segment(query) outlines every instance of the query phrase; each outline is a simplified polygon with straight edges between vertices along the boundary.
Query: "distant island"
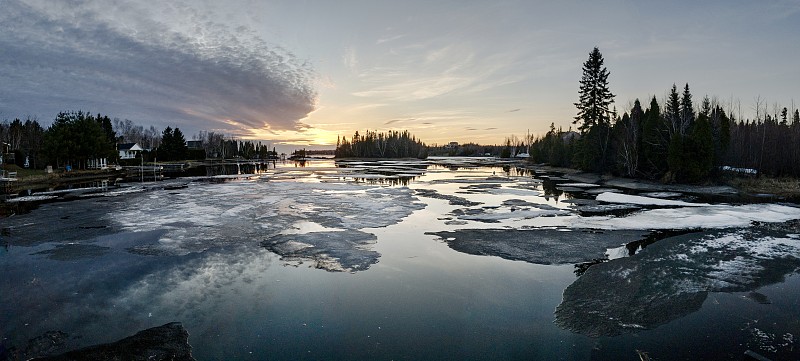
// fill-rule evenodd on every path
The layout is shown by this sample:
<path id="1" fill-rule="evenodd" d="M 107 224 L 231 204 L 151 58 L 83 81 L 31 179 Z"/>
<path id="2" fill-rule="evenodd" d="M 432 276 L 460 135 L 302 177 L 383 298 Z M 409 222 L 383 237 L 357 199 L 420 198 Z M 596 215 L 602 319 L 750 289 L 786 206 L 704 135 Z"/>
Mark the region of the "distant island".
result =
<path id="1" fill-rule="evenodd" d="M 384 133 L 375 132 L 367 130 L 364 135 L 360 135 L 357 130 L 350 140 L 343 138 L 338 138 L 335 153 L 335 158 L 414 158 L 423 159 L 427 158 L 428 154 L 427 146 L 407 131 L 391 131 Z"/>

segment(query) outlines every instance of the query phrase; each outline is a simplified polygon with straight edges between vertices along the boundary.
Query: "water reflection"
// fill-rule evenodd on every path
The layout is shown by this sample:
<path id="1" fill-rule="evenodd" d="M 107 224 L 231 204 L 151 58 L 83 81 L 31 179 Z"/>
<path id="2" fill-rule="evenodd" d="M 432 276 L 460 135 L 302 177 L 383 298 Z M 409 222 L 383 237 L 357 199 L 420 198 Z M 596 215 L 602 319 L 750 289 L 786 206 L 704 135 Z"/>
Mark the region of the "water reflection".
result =
<path id="1" fill-rule="evenodd" d="M 402 186 L 407 186 L 414 180 L 418 177 L 398 177 L 376 178 L 362 178 L 355 176 L 357 177 L 353 177 L 353 180 L 358 183 L 364 183 L 372 185 L 379 185 Z"/>
<path id="2" fill-rule="evenodd" d="M 394 359 L 412 358 L 465 359 L 587 359 L 599 355 L 610 359 L 628 354 L 641 339 L 689 341 L 683 329 L 676 332 L 657 331 L 595 341 L 582 335 L 612 335 L 652 328 L 698 310 L 710 291 L 751 290 L 777 280 L 796 266 L 800 229 L 791 232 L 761 227 L 759 231 L 729 230 L 680 235 L 664 234 L 657 243 L 647 231 L 623 230 L 627 217 L 581 215 L 572 205 L 592 203 L 565 203 L 573 194 L 556 188 L 566 180 L 500 162 L 482 166 L 458 160 L 364 162 L 327 160 L 268 164 L 268 176 L 219 184 L 193 183 L 179 189 L 145 192 L 123 198 L 82 200 L 52 204 L 31 215 L 3 219 L 3 239 L 10 245 L 1 256 L 0 329 L 4 342 L 14 342 L 53 330 L 67 330 L 75 346 L 111 341 L 142 329 L 174 321 L 184 321 L 199 359 Z M 263 172 L 264 168 L 247 169 L 245 164 L 224 164 L 202 169 L 205 175 Z M 746 295 L 769 314 L 781 300 L 766 292 Z M 675 223 L 704 216 L 671 209 L 650 218 L 660 222 L 670 216 Z M 796 320 L 793 293 L 788 306 L 780 305 L 781 314 Z M 579 278 L 573 276 L 573 263 L 592 261 Z M 612 248 L 630 256 L 605 261 L 603 254 Z M 712 208 L 724 214 L 752 209 Z M 562 330 L 553 324 L 553 309 L 561 302 L 555 317 Z"/>
<path id="3" fill-rule="evenodd" d="M 544 197 L 549 200 L 552 197 L 557 203 L 560 197 L 565 193 L 556 187 L 558 183 L 548 179 L 542 180 L 542 188 L 544 192 Z"/>
<path id="4" fill-rule="evenodd" d="M 204 163 L 185 168 L 179 168 L 172 170 L 164 170 L 165 176 L 174 177 L 210 177 L 224 175 L 263 174 L 271 169 L 277 169 L 279 161 L 244 161 L 240 162 L 228 161 L 213 162 L 215 161 L 207 161 Z"/>

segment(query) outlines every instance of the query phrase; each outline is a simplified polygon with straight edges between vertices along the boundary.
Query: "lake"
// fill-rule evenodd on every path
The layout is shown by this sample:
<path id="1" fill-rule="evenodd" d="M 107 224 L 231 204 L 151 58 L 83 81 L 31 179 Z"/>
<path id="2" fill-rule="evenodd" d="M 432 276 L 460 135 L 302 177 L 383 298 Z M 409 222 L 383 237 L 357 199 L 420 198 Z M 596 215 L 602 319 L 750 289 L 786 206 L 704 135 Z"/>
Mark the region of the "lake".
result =
<path id="1" fill-rule="evenodd" d="M 179 179 L 181 187 L 160 187 L 158 183 L 135 184 L 80 199 L 42 204 L 31 212 L 2 219 L 0 330 L 3 349 L 35 356 L 115 341 L 145 329 L 176 321 L 184 324 L 195 359 L 290 360 L 485 360 L 640 360 L 639 351 L 659 360 L 741 359 L 747 349 L 772 359 L 800 359 L 795 339 L 800 333 L 800 209 L 794 204 L 746 200 L 724 187 L 677 187 L 560 173 L 484 158 L 434 158 L 426 160 L 364 161 L 310 160 L 303 165 L 286 163 L 257 174 Z M 45 334 L 55 346 L 45 349 L 30 341 Z"/>

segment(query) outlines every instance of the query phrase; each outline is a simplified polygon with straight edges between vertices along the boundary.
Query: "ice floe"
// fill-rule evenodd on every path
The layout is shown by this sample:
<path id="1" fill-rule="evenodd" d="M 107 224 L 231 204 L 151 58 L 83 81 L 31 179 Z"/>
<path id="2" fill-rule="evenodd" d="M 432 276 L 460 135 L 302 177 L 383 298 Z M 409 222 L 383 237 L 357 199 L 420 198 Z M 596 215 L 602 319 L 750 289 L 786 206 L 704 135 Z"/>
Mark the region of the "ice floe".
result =
<path id="1" fill-rule="evenodd" d="M 597 194 L 596 200 L 609 203 L 619 203 L 641 205 L 681 207 L 708 207 L 712 205 L 703 203 L 692 203 L 688 202 L 641 196 L 608 192 Z"/>
<path id="2" fill-rule="evenodd" d="M 181 255 L 221 246 L 262 243 L 283 257 L 295 259 L 305 257 L 317 267 L 332 270 L 360 270 L 377 261 L 377 254 L 366 239 L 374 239 L 360 233 L 362 229 L 384 227 L 398 222 L 415 211 L 425 207 L 409 188 L 376 186 L 344 182 L 328 183 L 309 183 L 294 181 L 278 181 L 272 182 L 239 180 L 213 184 L 195 184 L 178 192 L 159 190 L 105 199 L 94 198 L 64 203 L 47 204 L 37 211 L 37 219 L 47 219 L 46 223 L 25 221 L 27 217 L 15 217 L 6 225 L 10 241 L 16 245 L 25 244 L 29 238 L 37 242 L 60 241 L 92 241 L 96 236 L 121 232 L 160 232 L 155 242 L 138 245 L 131 250 L 138 254 L 172 254 Z M 311 245 L 315 252 L 294 250 L 298 244 Z"/>
<path id="3" fill-rule="evenodd" d="M 587 183 L 562 183 L 558 185 L 562 187 L 583 188 L 592 188 L 599 187 L 601 186 L 597 184 Z"/>
<path id="4" fill-rule="evenodd" d="M 377 263 L 380 254 L 370 248 L 376 241 L 377 237 L 373 234 L 355 230 L 314 232 L 298 234 L 282 234 L 271 237 L 261 243 L 267 249 L 282 256 L 286 260 L 313 260 L 313 267 L 332 271 L 353 271 L 366 270 L 373 264 Z"/>
<path id="5" fill-rule="evenodd" d="M 547 228 L 543 229 L 511 230 L 507 229 L 467 229 L 429 233 L 437 236 L 445 242 L 453 249 L 464 253 L 478 255 L 495 256 L 511 260 L 519 260 L 539 264 L 555 264 L 576 263 L 604 257 L 604 252 L 610 247 L 638 240 L 644 237 L 648 233 L 643 231 L 602 231 L 583 229 L 568 230 Z"/>
<path id="6" fill-rule="evenodd" d="M 624 325 L 636 324 L 648 329 L 695 311 L 700 308 L 709 292 L 748 292 L 767 284 L 778 282 L 800 265 L 800 240 L 791 236 L 800 226 L 800 222 L 793 221 L 781 224 L 763 224 L 745 228 L 738 228 L 692 233 L 665 239 L 650 245 L 643 251 L 631 257 L 620 258 L 592 266 L 564 291 L 563 299 L 556 311 L 556 323 L 565 328 L 591 336 L 609 336 L 634 331 Z"/>
<path id="7" fill-rule="evenodd" d="M 572 226 L 582 228 L 613 229 L 682 229 L 707 228 L 746 227 L 755 221 L 762 222 L 782 222 L 795 219 L 800 219 L 800 208 L 778 204 L 748 204 L 744 205 L 716 205 L 693 207 L 670 208 L 645 210 L 632 213 L 623 217 L 604 216 L 586 217 L 577 218 L 571 222 Z"/>

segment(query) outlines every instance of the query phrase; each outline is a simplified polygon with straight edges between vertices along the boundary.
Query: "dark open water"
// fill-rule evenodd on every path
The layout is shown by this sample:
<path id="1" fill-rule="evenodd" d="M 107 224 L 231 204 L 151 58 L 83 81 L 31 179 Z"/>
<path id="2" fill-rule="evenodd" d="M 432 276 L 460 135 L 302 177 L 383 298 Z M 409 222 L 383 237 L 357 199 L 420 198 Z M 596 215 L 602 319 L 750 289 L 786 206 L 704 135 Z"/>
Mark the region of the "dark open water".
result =
<path id="1" fill-rule="evenodd" d="M 105 200 L 90 199 L 44 205 L 31 213 L 2 219 L 10 245 L 0 250 L 0 338 L 4 347 L 24 348 L 27 340 L 55 329 L 66 333 L 63 350 L 117 340 L 143 329 L 179 320 L 188 329 L 194 356 L 201 360 L 228 359 L 257 360 L 488 360 L 639 360 L 636 350 L 646 351 L 654 360 L 740 359 L 747 348 L 776 359 L 800 359 L 793 337 L 800 334 L 800 277 L 793 273 L 783 281 L 753 290 L 766 297 L 769 303 L 759 303 L 750 292 L 709 293 L 699 310 L 651 329 L 617 336 L 593 338 L 563 329 L 554 324 L 554 311 L 561 301 L 564 289 L 576 280 L 573 264 L 538 264 L 456 252 L 437 236 L 425 234 L 450 229 L 488 226 L 480 222 L 446 226 L 443 218 L 456 207 L 441 199 L 419 198 L 426 208 L 413 210 L 387 227 L 359 229 L 377 236 L 377 241 L 368 248 L 379 253 L 379 259 L 366 270 L 338 273 L 314 268 L 314 259 L 280 257 L 258 243 L 283 229 L 272 229 L 269 220 L 240 224 L 257 230 L 242 231 L 252 242 L 236 237 L 231 229 L 215 234 L 226 222 L 235 207 L 212 200 L 216 191 L 262 203 L 271 180 L 195 185 L 180 191 L 157 191 Z M 186 214 L 186 221 L 196 224 L 159 223 L 137 230 L 113 221 L 126 208 L 135 208 L 168 197 L 172 200 L 152 210 L 151 218 L 181 217 L 181 212 L 215 203 L 198 222 L 196 213 Z M 54 226 L 53 232 L 40 231 L 57 215 L 84 214 L 73 226 Z M 564 210 L 568 206 L 550 199 L 513 192 L 513 198 L 540 201 Z M 460 196 L 491 203 L 493 199 L 510 199 L 510 194 L 460 194 Z M 477 168 L 457 175 L 486 177 L 502 172 L 502 168 Z M 490 227 L 529 227 L 545 220 L 530 219 L 518 224 L 505 220 Z M 464 184 L 443 182 L 432 186 L 440 191 L 461 189 Z M 452 180 L 455 173 L 442 169 L 425 177 Z M 340 192 L 358 192 L 358 187 L 372 187 L 364 180 Z M 141 244 L 158 245 L 149 252 L 130 252 Z M 304 224 L 302 219 L 294 225 L 317 230 L 322 226 Z M 104 227 L 95 229 L 85 226 L 87 220 Z M 286 212 L 304 213 L 300 206 Z M 396 217 L 402 213 L 391 211 L 385 217 Z M 119 210 L 119 214 L 104 215 L 107 210 Z M 308 182 L 310 193 L 318 183 Z"/>

